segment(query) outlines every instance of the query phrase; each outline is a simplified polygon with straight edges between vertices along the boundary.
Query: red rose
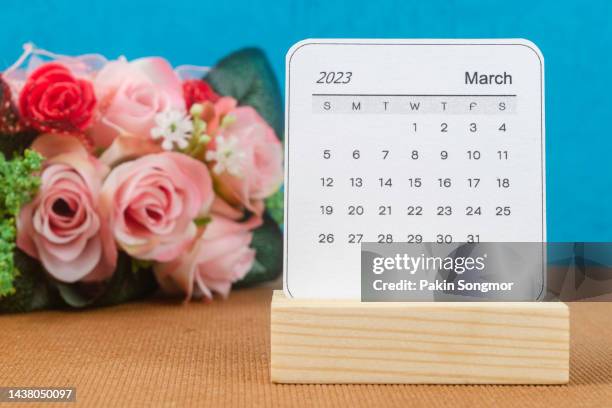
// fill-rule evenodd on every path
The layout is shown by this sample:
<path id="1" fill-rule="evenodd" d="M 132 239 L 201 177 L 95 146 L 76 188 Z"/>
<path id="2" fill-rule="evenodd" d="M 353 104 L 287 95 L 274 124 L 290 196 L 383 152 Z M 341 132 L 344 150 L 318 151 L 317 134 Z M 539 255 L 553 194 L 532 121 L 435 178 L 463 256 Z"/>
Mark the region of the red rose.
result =
<path id="1" fill-rule="evenodd" d="M 208 83 L 202 80 L 196 79 L 188 80 L 183 82 L 183 92 L 187 109 L 190 109 L 194 103 L 200 103 L 208 101 L 215 103 L 218 100 L 220 96 L 216 93 Z"/>
<path id="2" fill-rule="evenodd" d="M 19 109 L 23 120 L 26 125 L 43 132 L 76 132 L 84 130 L 92 121 L 94 108 L 96 104 L 96 100 L 92 84 L 87 80 L 75 78 L 67 68 L 57 63 L 46 63 L 30 74 L 21 92 L 19 99 Z"/>

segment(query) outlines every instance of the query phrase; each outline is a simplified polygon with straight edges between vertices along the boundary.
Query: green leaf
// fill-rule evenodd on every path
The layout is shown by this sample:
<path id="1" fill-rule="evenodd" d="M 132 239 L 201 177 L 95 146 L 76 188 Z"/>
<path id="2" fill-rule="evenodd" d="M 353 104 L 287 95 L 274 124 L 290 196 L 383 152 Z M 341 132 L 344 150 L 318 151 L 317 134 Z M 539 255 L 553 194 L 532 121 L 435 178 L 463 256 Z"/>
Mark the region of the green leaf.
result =
<path id="1" fill-rule="evenodd" d="M 251 247 L 256 250 L 256 259 L 253 266 L 247 275 L 233 286 L 237 287 L 244 287 L 259 283 L 276 279 L 281 274 L 283 265 L 283 237 L 282 232 L 276 223 L 268 213 L 264 213 L 264 224 L 254 231 Z"/>
<path id="2" fill-rule="evenodd" d="M 266 199 L 266 207 L 271 216 L 278 225 L 281 226 L 284 224 L 284 189 L 280 188 L 276 193 Z"/>
<path id="3" fill-rule="evenodd" d="M 253 107 L 267 122 L 275 131 L 279 138 L 283 140 L 283 116 L 284 118 L 282 99 L 279 85 L 269 62 L 262 50 L 255 48 L 247 48 L 231 54 L 220 61 L 204 78 L 219 94 L 236 98 L 240 105 L 248 105 Z"/>
<path id="4" fill-rule="evenodd" d="M 114 305 L 142 298 L 156 290 L 157 286 L 153 273 L 150 269 L 142 268 L 137 268 L 133 271 L 131 259 L 124 253 L 120 253 L 117 268 L 110 280 L 102 283 L 85 283 L 79 282 L 72 284 L 57 282 L 55 284 L 63 301 L 69 306 L 75 308 L 82 308 Z"/>
<path id="5" fill-rule="evenodd" d="M 15 290 L 14 294 L 6 296 L 0 298 L 0 313 L 8 313 L 27 312 L 42 309 L 46 309 L 54 307 L 60 304 L 60 300 L 55 290 L 50 285 L 46 277 L 41 264 L 21 251 L 17 249 L 14 254 L 14 262 L 20 272 L 13 282 Z"/>

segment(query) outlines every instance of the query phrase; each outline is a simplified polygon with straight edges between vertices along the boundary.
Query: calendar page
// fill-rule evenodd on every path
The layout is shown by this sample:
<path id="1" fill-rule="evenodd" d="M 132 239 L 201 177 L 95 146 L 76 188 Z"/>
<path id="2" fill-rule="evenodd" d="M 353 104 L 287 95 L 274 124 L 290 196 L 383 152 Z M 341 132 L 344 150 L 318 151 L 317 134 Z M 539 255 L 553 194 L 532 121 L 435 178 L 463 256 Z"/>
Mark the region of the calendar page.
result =
<path id="1" fill-rule="evenodd" d="M 306 298 L 360 298 L 360 248 L 362 243 L 544 242 L 546 238 L 543 57 L 534 43 L 518 39 L 498 40 L 305 40 L 289 49 L 286 62 L 286 153 L 284 290 L 287 296 Z"/>

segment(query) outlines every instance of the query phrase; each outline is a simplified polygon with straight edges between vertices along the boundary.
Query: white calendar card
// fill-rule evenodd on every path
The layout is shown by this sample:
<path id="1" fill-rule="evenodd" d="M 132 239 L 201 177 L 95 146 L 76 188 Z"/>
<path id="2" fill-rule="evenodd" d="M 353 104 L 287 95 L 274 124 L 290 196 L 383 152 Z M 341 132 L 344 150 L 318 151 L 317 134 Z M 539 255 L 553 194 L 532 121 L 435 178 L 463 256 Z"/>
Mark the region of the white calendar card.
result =
<path id="1" fill-rule="evenodd" d="M 360 244 L 367 242 L 431 242 L 435 243 L 482 242 L 546 242 L 544 95 L 544 70 L 542 54 L 534 44 L 524 39 L 466 40 L 347 40 L 313 39 L 299 42 L 290 49 L 286 56 L 285 227 L 284 290 L 288 297 L 360 299 Z"/>

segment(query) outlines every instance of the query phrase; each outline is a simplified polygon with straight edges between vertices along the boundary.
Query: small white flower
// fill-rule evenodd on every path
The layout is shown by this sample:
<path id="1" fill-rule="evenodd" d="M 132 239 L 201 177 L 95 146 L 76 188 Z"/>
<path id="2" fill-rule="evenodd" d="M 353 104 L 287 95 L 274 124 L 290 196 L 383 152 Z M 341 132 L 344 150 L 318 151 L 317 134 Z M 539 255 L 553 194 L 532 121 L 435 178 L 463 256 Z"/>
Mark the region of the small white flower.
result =
<path id="1" fill-rule="evenodd" d="M 162 148 L 166 150 L 172 150 L 175 144 L 179 149 L 184 149 L 188 146 L 188 142 L 193 131 L 193 124 L 190 117 L 179 111 L 175 110 L 167 110 L 156 114 L 154 118 L 156 125 L 151 131 L 151 137 L 155 140 L 162 139 Z"/>
<path id="2" fill-rule="evenodd" d="M 222 136 L 218 136 L 215 140 L 216 144 L 216 150 L 210 150 L 206 152 L 206 160 L 216 162 L 213 168 L 213 173 L 220 174 L 226 171 L 231 174 L 238 177 L 242 177 L 242 162 L 245 157 L 245 153 L 239 149 L 239 143 L 237 137 L 230 137 L 226 139 Z"/>

